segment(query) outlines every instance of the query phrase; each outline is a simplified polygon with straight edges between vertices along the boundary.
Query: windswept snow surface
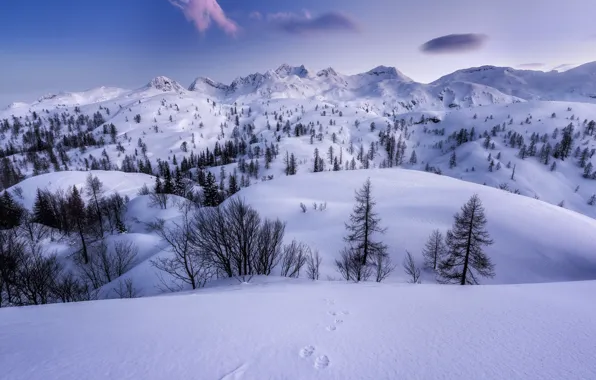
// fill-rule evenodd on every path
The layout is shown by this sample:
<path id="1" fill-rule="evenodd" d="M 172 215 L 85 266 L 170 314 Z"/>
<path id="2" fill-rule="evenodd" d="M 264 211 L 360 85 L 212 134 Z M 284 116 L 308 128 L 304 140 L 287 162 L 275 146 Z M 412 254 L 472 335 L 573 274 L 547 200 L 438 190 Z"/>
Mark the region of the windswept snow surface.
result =
<path id="1" fill-rule="evenodd" d="M 239 284 L 172 296 L 5 309 L 0 310 L 0 378 L 9 380 L 106 380 L 197 380 L 333 379 L 350 380 L 440 379 L 529 380 L 586 380 L 596 378 L 596 307 L 592 303 L 596 282 L 464 287 L 454 286 L 391 284 L 354 284 L 326 282 L 280 281 L 267 283 Z"/>

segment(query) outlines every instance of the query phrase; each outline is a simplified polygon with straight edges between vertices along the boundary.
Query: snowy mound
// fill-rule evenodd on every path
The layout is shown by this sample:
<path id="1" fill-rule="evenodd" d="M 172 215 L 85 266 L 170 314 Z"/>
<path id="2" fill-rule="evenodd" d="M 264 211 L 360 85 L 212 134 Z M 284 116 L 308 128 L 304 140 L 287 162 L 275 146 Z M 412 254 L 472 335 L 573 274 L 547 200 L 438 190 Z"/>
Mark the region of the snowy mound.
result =
<path id="1" fill-rule="evenodd" d="M 594 344 L 596 311 L 591 301 L 596 290 L 596 282 L 586 282 L 516 286 L 467 287 L 420 285 L 318 283 L 276 283 L 240 285 L 202 290 L 191 294 L 130 300 L 117 300 L 21 308 L 0 309 L 0 364 L 4 378 L 15 380 L 68 380 L 143 379 L 147 380 L 242 379 L 302 379 L 383 380 L 398 379 L 451 380 L 472 379 L 499 380 L 506 379 L 577 380 L 594 379 L 596 375 L 596 348 Z"/>
<path id="2" fill-rule="evenodd" d="M 472 194 L 478 194 L 484 204 L 488 221 L 487 227 L 494 241 L 486 250 L 496 265 L 496 278 L 481 281 L 495 284 L 564 281 L 596 279 L 596 220 L 574 212 L 530 198 L 512 194 L 501 190 L 428 173 L 404 170 L 385 169 L 385 170 L 331 172 L 283 178 L 253 186 L 240 193 L 264 215 L 288 221 L 287 232 L 289 237 L 307 242 L 320 251 L 324 256 L 322 276 L 339 277 L 333 264 L 343 246 L 344 227 L 353 206 L 354 190 L 360 188 L 367 177 L 371 179 L 379 213 L 387 230 L 384 239 L 395 262 L 401 263 L 407 250 L 422 264 L 421 251 L 432 229 L 438 229 L 445 233 L 453 224 L 453 216 Z M 313 203 L 328 205 L 325 211 L 314 211 Z M 394 274 L 393 280 L 406 280 L 401 270 Z M 434 282 L 434 276 L 427 272 L 422 282 Z M 299 203 L 308 205 L 308 213 L 301 213 Z"/>
<path id="3" fill-rule="evenodd" d="M 65 191 L 73 186 L 80 188 L 85 187 L 86 180 L 90 172 L 94 176 L 98 177 L 103 184 L 103 188 L 107 194 L 118 192 L 122 197 L 127 196 L 133 199 L 137 194 L 138 190 L 145 184 L 149 187 L 153 186 L 155 181 L 154 177 L 140 173 L 125 173 L 117 171 L 64 171 L 45 174 L 29 178 L 21 182 L 8 190 L 15 194 L 17 187 L 22 189 L 22 195 L 15 198 L 26 207 L 31 209 L 35 201 L 37 189 L 47 189 L 53 192 L 60 189 Z"/>

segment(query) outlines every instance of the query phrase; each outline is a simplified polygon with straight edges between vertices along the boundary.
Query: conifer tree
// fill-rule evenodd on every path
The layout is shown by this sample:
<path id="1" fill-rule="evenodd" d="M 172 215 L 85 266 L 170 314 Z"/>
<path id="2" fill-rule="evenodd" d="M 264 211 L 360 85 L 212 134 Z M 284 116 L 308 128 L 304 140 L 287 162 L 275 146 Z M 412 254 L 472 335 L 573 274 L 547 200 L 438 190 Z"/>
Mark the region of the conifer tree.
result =
<path id="1" fill-rule="evenodd" d="M 86 237 L 85 235 L 87 231 L 87 216 L 84 202 L 77 187 L 73 186 L 68 198 L 68 214 L 81 240 L 81 253 L 83 261 L 86 265 L 89 261 L 89 258 L 87 250 Z"/>
<path id="2" fill-rule="evenodd" d="M 436 271 L 437 270 L 441 260 L 444 258 L 447 251 L 447 247 L 445 246 L 443 234 L 437 229 L 434 229 L 428 239 L 422 252 L 424 259 L 424 263 L 426 268 Z"/>
<path id="3" fill-rule="evenodd" d="M 15 202 L 8 190 L 5 190 L 0 199 L 0 229 L 11 229 L 19 225 L 24 212 L 23 208 L 19 204 Z"/>
<path id="4" fill-rule="evenodd" d="M 440 263 L 438 277 L 439 282 L 446 283 L 454 283 L 462 285 L 471 284 L 478 284 L 478 277 L 494 277 L 494 266 L 489 258 L 483 251 L 483 246 L 491 245 L 493 242 L 485 228 L 487 222 L 481 200 L 474 194 L 462 208 L 460 212 L 455 214 L 453 228 L 447 232 L 446 239 L 447 253 L 445 257 Z"/>
<path id="5" fill-rule="evenodd" d="M 207 207 L 217 207 L 220 203 L 220 197 L 217 184 L 214 175 L 210 172 L 208 172 L 206 178 L 204 189 L 204 199 L 203 204 Z"/>
<path id="6" fill-rule="evenodd" d="M 370 179 L 367 179 L 361 189 L 356 191 L 355 196 L 356 204 L 350 216 L 349 221 L 345 226 L 348 234 L 343 240 L 349 244 L 349 249 L 359 260 L 362 266 L 367 266 L 373 260 L 378 257 L 387 255 L 387 246 L 373 237 L 377 234 L 384 234 L 387 230 L 379 225 L 381 220 L 375 210 L 376 203 L 372 195 L 372 185 Z M 360 281 L 359 277 L 356 281 Z"/>
<path id="7" fill-rule="evenodd" d="M 452 168 L 456 167 L 457 163 L 456 162 L 456 155 L 455 150 L 454 150 L 451 155 L 449 163 L 449 167 Z"/>

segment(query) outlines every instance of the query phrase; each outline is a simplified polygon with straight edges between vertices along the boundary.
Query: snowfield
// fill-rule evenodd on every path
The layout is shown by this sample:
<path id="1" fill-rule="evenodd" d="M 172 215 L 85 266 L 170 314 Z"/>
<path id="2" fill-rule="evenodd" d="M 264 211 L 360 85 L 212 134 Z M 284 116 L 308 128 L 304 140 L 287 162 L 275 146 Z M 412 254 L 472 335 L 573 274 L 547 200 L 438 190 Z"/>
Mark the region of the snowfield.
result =
<path id="1" fill-rule="evenodd" d="M 114 300 L 0 310 L 0 364 L 2 379 L 19 380 L 93 380 L 116 379 L 121 380 L 208 379 L 239 380 L 292 379 L 392 380 L 396 379 L 583 380 L 596 378 L 596 324 L 596 309 L 591 301 L 596 290 L 596 281 L 532 285 L 458 286 L 375 284 L 289 281 L 271 282 L 255 279 L 256 283 L 207 289 L 186 294 L 129 300 Z"/>
<path id="2" fill-rule="evenodd" d="M 87 177 L 91 174 L 99 179 L 104 185 L 105 195 L 118 192 L 123 197 L 128 196 L 130 199 L 136 197 L 139 190 L 144 185 L 151 189 L 155 182 L 155 177 L 140 173 L 126 173 L 114 171 L 98 171 L 71 171 L 50 173 L 28 178 L 16 186 L 22 188 L 22 197 L 17 196 L 17 200 L 21 202 L 28 210 L 32 208 L 36 197 L 37 189 L 47 189 L 53 192 L 60 190 L 66 191 L 74 186 L 80 189 L 85 187 Z M 11 191 L 15 191 L 14 187 Z"/>
<path id="3" fill-rule="evenodd" d="M 119 274 L 101 273 L 86 294 L 108 300 L 43 306 L 0 308 L 0 380 L 95 379 L 133 380 L 398 379 L 596 380 L 596 305 L 596 163 L 593 158 L 596 153 L 596 62 L 561 73 L 545 73 L 488 66 L 461 70 L 427 85 L 415 82 L 392 67 L 380 66 L 361 74 L 346 76 L 330 68 L 316 72 L 288 65 L 238 78 L 228 85 L 199 77 L 188 89 L 168 77 L 156 77 L 145 86 L 134 90 L 101 87 L 80 93 L 49 94 L 33 104 L 15 103 L 0 112 L 0 189 L 6 188 L 15 201 L 32 210 L 38 189 L 84 188 L 89 172 L 102 182 L 104 197 L 117 192 L 129 200 L 125 210 L 102 203 L 111 227 L 101 236 L 99 212 L 73 197 L 60 210 L 62 221 L 41 222 L 60 227 L 70 217 L 78 219 L 73 227 L 48 231 L 33 222 L 0 236 L 2 247 L 18 252 L 21 234 L 28 238 L 23 273 L 37 273 L 33 264 L 51 262 L 66 272 L 79 276 L 115 250 L 118 243 L 132 243 L 138 252 Z M 286 222 L 285 244 L 295 239 L 321 253 L 322 261 L 319 281 L 282 278 L 278 266 L 269 277 L 256 277 L 245 284 L 234 278 L 212 280 L 202 289 L 166 295 L 153 261 L 174 255 L 150 224 L 161 219 L 167 229 L 182 221 L 181 196 L 169 195 L 167 209 L 160 209 L 150 195 L 138 195 L 144 185 L 152 189 L 157 175 L 172 172 L 171 192 L 206 201 L 207 185 L 200 180 L 203 167 L 214 176 L 210 193 L 243 197 L 261 216 Z M 433 229 L 446 233 L 463 204 L 476 193 L 486 209 L 487 229 L 494 244 L 483 249 L 495 265 L 495 278 L 480 278 L 481 286 L 439 286 L 431 270 L 422 269 L 421 284 L 410 285 L 401 265 L 408 251 L 419 268 L 423 263 L 422 249 Z M 346 234 L 345 225 L 354 206 L 354 192 L 370 178 L 376 209 L 387 232 L 381 237 L 396 268 L 383 284 L 344 282 L 335 267 Z M 124 283 L 134 287 L 135 299 L 117 299 Z M 291 156 L 295 157 L 296 175 L 284 175 Z M 93 261 L 80 260 L 85 238 Z M 0 276 L 0 293 L 9 288 L 8 282 Z M 4 210 L 18 209 L 2 197 Z M 21 279 L 10 281 L 26 290 Z M 325 167 L 313 174 L 315 162 Z M 237 180 L 233 192 L 229 176 Z"/>

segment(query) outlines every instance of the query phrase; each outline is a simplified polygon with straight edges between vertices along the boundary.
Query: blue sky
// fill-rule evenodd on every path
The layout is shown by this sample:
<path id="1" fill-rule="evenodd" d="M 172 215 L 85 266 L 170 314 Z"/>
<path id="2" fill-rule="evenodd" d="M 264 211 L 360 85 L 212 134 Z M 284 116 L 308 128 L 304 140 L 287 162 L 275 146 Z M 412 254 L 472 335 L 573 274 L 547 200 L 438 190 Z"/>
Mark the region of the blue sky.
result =
<path id="1" fill-rule="evenodd" d="M 315 70 L 331 66 L 343 73 L 361 72 L 378 65 L 394 66 L 415 80 L 427 82 L 460 68 L 488 64 L 518 67 L 525 64 L 540 64 L 527 66 L 546 70 L 562 64 L 576 64 L 596 60 L 596 25 L 593 21 L 596 5 L 595 0 L 573 0 L 555 5 L 543 0 L 507 0 L 495 1 L 473 0 L 366 0 L 251 0 L 0 0 L 0 106 L 16 101 L 31 101 L 47 92 L 83 90 L 102 85 L 132 88 L 141 86 L 157 75 L 166 75 L 187 86 L 196 76 L 207 76 L 226 83 L 238 76 L 277 67 L 282 63 L 303 64 Z M 465 34 L 476 40 L 465 49 L 457 49 L 462 39 L 438 40 L 442 51 L 422 51 L 421 46 L 430 40 L 453 34 Z M 224 21 L 212 12 L 212 23 L 192 22 L 193 9 L 212 11 L 221 6 Z"/>

